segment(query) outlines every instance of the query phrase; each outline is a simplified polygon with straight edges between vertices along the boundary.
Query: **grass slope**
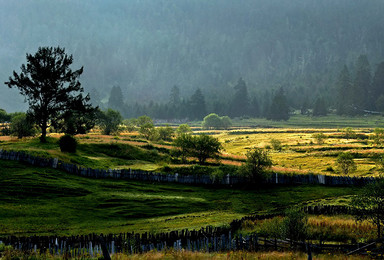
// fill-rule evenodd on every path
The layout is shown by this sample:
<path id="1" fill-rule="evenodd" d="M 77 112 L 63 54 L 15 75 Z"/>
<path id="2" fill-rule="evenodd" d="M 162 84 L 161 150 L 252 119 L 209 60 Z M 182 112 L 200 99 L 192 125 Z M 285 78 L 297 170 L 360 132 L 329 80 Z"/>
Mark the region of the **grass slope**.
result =
<path id="1" fill-rule="evenodd" d="M 165 161 L 169 160 L 169 155 L 160 153 L 156 147 L 148 145 L 142 147 L 129 144 L 129 143 L 122 140 L 114 141 L 105 136 L 99 136 L 88 139 L 82 138 L 79 136 L 80 141 L 76 153 L 65 153 L 61 152 L 58 143 L 58 138 L 51 137 L 47 137 L 48 143 L 40 143 L 39 138 L 25 139 L 21 140 L 13 139 L 1 142 L 0 147 L 2 149 L 16 151 L 25 151 L 30 154 L 42 157 L 57 158 L 64 161 L 74 163 L 86 167 L 104 169 L 110 169 L 127 168 L 147 170 L 154 170 L 160 167 Z"/>
<path id="2" fill-rule="evenodd" d="M 34 234 L 84 234 L 94 232 L 113 233 L 133 231 L 137 232 L 170 230 L 186 228 L 198 228 L 208 225 L 221 225 L 228 224 L 231 220 L 253 212 L 275 211 L 299 203 L 328 197 L 332 198 L 340 196 L 354 194 L 356 188 L 344 187 L 333 187 L 311 186 L 272 187 L 260 189 L 237 189 L 194 186 L 187 186 L 176 184 L 164 184 L 105 179 L 100 180 L 84 178 L 67 174 L 53 169 L 32 167 L 16 162 L 0 160 L 0 235 L 15 234 L 23 235 Z"/>

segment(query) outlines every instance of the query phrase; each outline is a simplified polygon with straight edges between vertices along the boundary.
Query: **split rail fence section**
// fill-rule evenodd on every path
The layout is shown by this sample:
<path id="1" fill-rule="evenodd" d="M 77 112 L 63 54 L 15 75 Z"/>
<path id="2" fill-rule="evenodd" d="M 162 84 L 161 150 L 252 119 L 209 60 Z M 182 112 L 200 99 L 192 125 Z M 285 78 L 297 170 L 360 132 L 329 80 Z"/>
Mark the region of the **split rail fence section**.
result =
<path id="1" fill-rule="evenodd" d="M 93 257 L 100 255 L 120 253 L 129 254 L 134 254 L 143 253 L 156 250 L 160 252 L 171 249 L 178 251 L 185 250 L 195 252 L 221 252 L 241 250 L 245 251 L 288 250 L 294 248 L 301 251 L 326 252 L 338 252 L 347 253 L 363 247 L 359 244 L 310 244 L 294 241 L 262 238 L 255 234 L 244 236 L 240 235 L 232 236 L 231 231 L 223 233 L 219 228 L 208 227 L 197 231 L 191 231 L 185 230 L 166 233 L 154 234 L 146 233 L 142 234 L 128 233 L 123 233 L 116 235 L 98 235 L 94 234 L 78 236 L 64 237 L 51 236 L 13 237 L 0 238 L 0 242 L 22 251 L 63 256 L 74 257 L 90 256 Z"/>
<path id="2" fill-rule="evenodd" d="M 68 173 L 85 177 L 94 178 L 107 178 L 124 179 L 144 181 L 155 182 L 169 182 L 187 184 L 220 185 L 230 186 L 233 185 L 246 184 L 250 183 L 249 179 L 238 176 L 228 175 L 223 178 L 216 178 L 209 175 L 190 175 L 170 174 L 128 169 L 118 170 L 107 169 L 109 170 L 87 168 L 83 168 L 76 165 L 64 162 L 56 158 L 50 158 L 50 159 L 33 156 L 25 152 L 7 151 L 0 148 L 0 159 L 18 161 L 41 167 L 50 167 L 62 170 Z M 333 186 L 338 185 L 349 185 L 362 186 L 375 180 L 373 177 L 358 177 L 336 176 L 305 174 L 287 174 L 273 173 L 265 182 L 271 184 L 320 184 Z"/>

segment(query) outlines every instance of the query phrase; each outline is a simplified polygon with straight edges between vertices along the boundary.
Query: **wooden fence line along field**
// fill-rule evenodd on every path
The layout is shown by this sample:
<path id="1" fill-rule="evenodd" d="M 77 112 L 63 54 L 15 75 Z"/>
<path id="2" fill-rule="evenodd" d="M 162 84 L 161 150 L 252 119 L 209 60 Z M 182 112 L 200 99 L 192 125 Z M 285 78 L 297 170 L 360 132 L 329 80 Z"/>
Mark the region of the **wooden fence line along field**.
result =
<path id="1" fill-rule="evenodd" d="M 129 169 L 115 170 L 110 169 L 106 170 L 101 169 L 83 168 L 73 164 L 64 162 L 56 158 L 44 158 L 33 156 L 25 152 L 7 151 L 0 148 L 0 159 L 18 161 L 41 167 L 50 167 L 62 170 L 68 173 L 80 176 L 92 178 L 107 178 L 124 179 L 144 181 L 155 182 L 168 182 L 186 184 L 221 185 L 227 186 L 245 184 L 251 183 L 249 179 L 240 176 L 228 175 L 223 178 L 218 178 L 208 175 L 190 175 L 170 174 Z M 319 175 L 307 174 L 289 174 L 272 173 L 265 183 L 272 184 L 283 184 L 287 185 L 294 184 L 319 184 L 332 186 L 343 185 L 363 186 L 374 181 L 375 177 L 360 177 L 338 176 Z"/>
<path id="2" fill-rule="evenodd" d="M 105 235 L 107 236 L 93 234 L 81 236 L 62 237 L 52 236 L 12 237 L 0 238 L 0 242 L 9 245 L 18 250 L 26 252 L 33 252 L 41 254 L 47 254 L 72 257 L 88 255 L 92 257 L 99 255 L 106 255 L 118 253 L 133 254 L 144 253 L 155 250 L 160 252 L 171 249 L 178 251 L 185 250 L 195 252 L 220 252 L 241 250 L 246 251 L 250 251 L 290 249 L 294 248 L 297 250 L 317 252 L 340 252 L 345 253 L 357 251 L 357 249 L 364 247 L 367 249 L 374 246 L 374 242 L 366 245 L 360 244 L 327 244 L 323 243 L 315 244 L 310 244 L 302 242 L 276 239 L 269 239 L 260 237 L 256 234 L 252 234 L 245 236 L 240 235 L 232 236 L 230 231 L 226 233 L 216 232 L 216 229 L 210 227 L 196 231 L 181 230 L 181 232 L 175 231 L 167 233 L 155 234 L 143 233 L 145 234 L 123 233 L 116 235 Z"/>

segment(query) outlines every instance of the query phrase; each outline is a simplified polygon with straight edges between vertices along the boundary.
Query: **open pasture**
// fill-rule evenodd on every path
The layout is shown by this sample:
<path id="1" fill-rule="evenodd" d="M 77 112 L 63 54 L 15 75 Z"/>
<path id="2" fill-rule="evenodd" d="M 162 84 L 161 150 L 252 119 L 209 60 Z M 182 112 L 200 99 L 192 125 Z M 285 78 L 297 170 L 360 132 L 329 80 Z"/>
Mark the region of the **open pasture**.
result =
<path id="1" fill-rule="evenodd" d="M 321 129 L 309 128 L 241 128 L 230 130 L 198 131 L 198 133 L 208 133 L 217 137 L 223 146 L 221 164 L 240 166 L 245 159 L 245 155 L 250 148 L 257 147 L 269 150 L 274 164 L 272 170 L 277 172 L 325 174 L 330 175 L 340 175 L 336 161 L 339 154 L 343 152 L 349 152 L 353 154 L 357 169 L 349 174 L 355 176 L 378 176 L 382 171 L 382 166 L 378 165 L 376 159 L 383 154 L 382 146 L 374 143 L 373 139 L 374 133 L 372 128 L 348 129 L 353 135 L 346 137 L 346 129 L 339 129 L 325 128 Z M 181 162 L 172 156 L 173 145 L 168 142 L 154 142 L 143 139 L 138 132 L 128 133 L 123 133 L 118 136 L 112 136 L 102 135 L 95 132 L 89 134 L 77 136 L 79 143 L 77 152 L 73 154 L 62 153 L 57 144 L 58 134 L 52 134 L 47 143 L 41 144 L 37 138 L 18 140 L 14 138 L 4 137 L 0 143 L 0 147 L 7 150 L 26 151 L 35 155 L 46 157 L 55 157 L 61 160 L 77 164 L 86 167 L 105 169 L 111 168 L 116 169 L 130 168 L 151 171 L 161 171 L 164 166 L 175 167 L 181 166 Z M 318 140 L 317 135 L 323 135 L 323 140 Z M 210 163 L 218 163 L 214 160 L 209 160 Z M 190 157 L 190 164 L 194 161 Z"/>
<path id="2" fill-rule="evenodd" d="M 353 154 L 357 169 L 349 175 L 356 176 L 377 176 L 381 173 L 381 169 L 376 163 L 375 158 L 382 155 L 383 151 L 380 145 L 374 144 L 372 139 L 373 135 L 373 129 L 365 128 L 349 130 L 353 132 L 352 137 L 346 138 L 346 129 L 309 129 L 287 128 L 255 128 L 253 129 L 246 129 L 216 132 L 215 135 L 223 144 L 225 156 L 231 157 L 244 158 L 248 150 L 256 147 L 269 150 L 271 156 L 274 164 L 273 170 L 278 171 L 335 175 L 340 175 L 336 161 L 338 155 L 343 152 L 349 152 Z M 325 137 L 319 141 L 317 137 L 320 133 Z"/>
<path id="3" fill-rule="evenodd" d="M 67 174 L 60 171 L 46 168 L 39 168 L 10 161 L 0 161 L 0 231 L 2 235 L 13 234 L 17 235 L 48 234 L 60 234 L 115 233 L 132 231 L 139 232 L 149 231 L 154 232 L 181 229 L 197 229 L 209 225 L 217 226 L 226 225 L 233 220 L 248 214 L 257 212 L 261 213 L 281 211 L 290 206 L 305 203 L 323 198 L 335 198 L 347 195 L 355 194 L 356 190 L 350 187 L 296 186 L 265 187 L 258 189 L 246 188 L 240 189 L 153 183 L 106 179 L 88 179 Z"/>

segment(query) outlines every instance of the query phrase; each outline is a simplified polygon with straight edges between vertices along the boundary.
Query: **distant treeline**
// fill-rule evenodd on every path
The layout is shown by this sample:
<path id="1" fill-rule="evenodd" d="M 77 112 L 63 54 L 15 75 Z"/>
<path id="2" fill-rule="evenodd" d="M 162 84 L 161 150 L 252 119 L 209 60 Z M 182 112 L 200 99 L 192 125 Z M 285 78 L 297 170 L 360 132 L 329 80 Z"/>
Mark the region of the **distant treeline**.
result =
<path id="1" fill-rule="evenodd" d="M 314 92 L 307 96 L 303 92 L 296 88 L 281 87 L 263 92 L 252 96 L 248 91 L 247 83 L 241 77 L 233 88 L 233 93 L 229 93 L 223 99 L 208 99 L 204 94 L 204 90 L 199 88 L 189 97 L 182 97 L 180 87 L 174 86 L 169 94 L 169 101 L 152 101 L 146 104 L 140 103 L 130 103 L 125 100 L 121 88 L 115 85 L 111 90 L 107 105 L 96 101 L 101 106 L 105 106 L 120 111 L 125 118 L 138 117 L 142 115 L 148 115 L 154 119 L 175 120 L 201 120 L 206 114 L 213 113 L 235 117 L 260 117 L 275 120 L 287 120 L 295 110 L 303 115 L 324 116 L 331 112 L 343 115 L 382 114 L 384 110 L 384 62 L 379 63 L 376 67 L 374 73 L 366 56 L 361 54 L 351 70 L 345 65 L 339 74 L 338 78 L 330 89 L 331 94 Z"/>

